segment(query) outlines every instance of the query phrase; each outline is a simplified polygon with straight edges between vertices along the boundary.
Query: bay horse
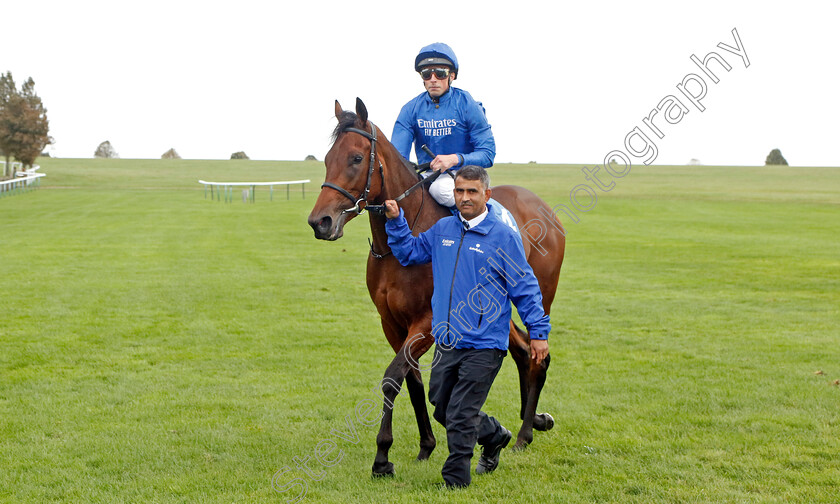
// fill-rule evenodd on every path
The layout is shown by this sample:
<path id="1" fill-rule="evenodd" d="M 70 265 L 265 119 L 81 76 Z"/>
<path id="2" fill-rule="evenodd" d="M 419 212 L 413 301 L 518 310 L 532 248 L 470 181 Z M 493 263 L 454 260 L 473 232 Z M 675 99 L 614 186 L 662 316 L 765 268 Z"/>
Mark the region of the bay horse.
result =
<path id="1" fill-rule="evenodd" d="M 333 145 L 325 157 L 326 173 L 320 194 L 307 220 L 317 239 L 334 240 L 342 237 L 345 224 L 364 211 L 368 210 L 372 237 L 367 264 L 366 280 L 370 296 L 378 311 L 385 336 L 396 354 L 386 371 L 380 386 L 384 403 L 377 440 L 377 452 L 372 469 L 374 476 L 394 475 L 394 465 L 387 458 L 393 441 L 391 409 L 405 379 L 420 433 L 420 449 L 417 460 L 428 459 L 436 444 L 427 409 L 419 359 L 433 344 L 431 300 L 433 289 L 431 264 L 403 267 L 391 253 L 387 241 L 383 204 L 386 199 L 398 199 L 415 236 L 451 212 L 435 202 L 413 168 L 369 119 L 364 102 L 357 98 L 355 112 L 342 110 L 340 103 L 335 101 L 335 113 L 338 123 L 333 133 Z M 492 187 L 492 196 L 512 213 L 522 235 L 525 254 L 540 284 L 545 312 L 549 313 L 555 295 L 565 248 L 565 231 L 548 205 L 527 189 L 515 186 Z M 546 378 L 550 356 L 537 365 L 530 357 L 528 333 L 511 321 L 509 349 L 519 374 L 522 424 L 514 448 L 523 448 L 533 441 L 533 430 L 550 430 L 555 423 L 548 413 L 536 414 L 537 402 Z M 532 232 L 536 227 L 539 231 L 537 240 Z M 407 189 L 416 187 L 420 189 L 406 194 Z"/>

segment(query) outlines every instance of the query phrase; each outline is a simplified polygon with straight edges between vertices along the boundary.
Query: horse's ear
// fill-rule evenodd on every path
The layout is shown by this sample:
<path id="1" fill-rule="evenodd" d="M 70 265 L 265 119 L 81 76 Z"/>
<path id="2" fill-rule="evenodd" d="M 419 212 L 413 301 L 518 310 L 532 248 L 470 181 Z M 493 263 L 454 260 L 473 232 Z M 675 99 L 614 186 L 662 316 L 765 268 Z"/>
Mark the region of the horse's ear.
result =
<path id="1" fill-rule="evenodd" d="M 361 121 L 361 125 L 364 126 L 367 124 L 368 116 L 368 112 L 365 105 L 361 99 L 357 97 L 356 104 L 356 113 Z"/>
<path id="2" fill-rule="evenodd" d="M 335 100 L 335 114 L 336 118 L 340 120 L 343 110 L 338 100 Z"/>

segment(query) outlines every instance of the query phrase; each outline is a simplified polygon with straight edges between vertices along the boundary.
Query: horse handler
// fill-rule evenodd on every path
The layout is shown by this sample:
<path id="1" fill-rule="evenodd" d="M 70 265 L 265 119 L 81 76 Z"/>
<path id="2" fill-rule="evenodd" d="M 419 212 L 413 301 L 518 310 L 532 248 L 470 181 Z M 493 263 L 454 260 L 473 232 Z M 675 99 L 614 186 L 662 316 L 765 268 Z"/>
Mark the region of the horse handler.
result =
<path id="1" fill-rule="evenodd" d="M 511 441 L 512 434 L 495 419 L 481 410 L 508 349 L 512 301 L 530 333 L 531 358 L 539 365 L 548 355 L 549 318 L 544 312 L 539 284 L 526 259 L 521 241 L 516 232 L 489 211 L 490 181 L 485 168 L 467 165 L 456 172 L 454 195 L 460 215 L 443 218 L 426 232 L 413 236 L 402 211 L 394 200 L 386 201 L 388 243 L 394 255 L 403 266 L 432 262 L 433 268 L 434 290 L 432 298 L 433 332 L 436 344 L 429 387 L 429 398 L 434 408 L 434 418 L 446 428 L 449 454 L 441 472 L 447 487 L 466 487 L 471 483 L 470 464 L 476 442 L 482 446 L 482 453 L 476 468 L 476 474 L 490 473 L 498 467 L 500 451 Z"/>

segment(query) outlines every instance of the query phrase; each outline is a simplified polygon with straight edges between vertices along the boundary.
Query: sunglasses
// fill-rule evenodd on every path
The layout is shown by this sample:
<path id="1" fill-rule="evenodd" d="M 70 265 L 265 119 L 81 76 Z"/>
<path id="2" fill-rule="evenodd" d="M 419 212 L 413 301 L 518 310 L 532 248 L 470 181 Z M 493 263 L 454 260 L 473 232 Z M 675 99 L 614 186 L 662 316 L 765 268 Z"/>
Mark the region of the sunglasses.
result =
<path id="1" fill-rule="evenodd" d="M 442 80 L 446 79 L 449 75 L 451 69 L 443 67 L 444 68 L 424 68 L 419 72 L 423 80 L 430 80 L 433 74 L 438 80 Z"/>

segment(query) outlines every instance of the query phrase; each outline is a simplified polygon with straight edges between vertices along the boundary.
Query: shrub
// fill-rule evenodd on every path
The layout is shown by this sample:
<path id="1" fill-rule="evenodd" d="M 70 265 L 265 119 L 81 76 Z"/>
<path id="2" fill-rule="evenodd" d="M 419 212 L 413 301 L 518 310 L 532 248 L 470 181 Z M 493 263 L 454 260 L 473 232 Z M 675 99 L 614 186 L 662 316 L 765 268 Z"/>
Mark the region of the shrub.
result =
<path id="1" fill-rule="evenodd" d="M 765 162 L 765 165 L 781 165 L 788 166 L 788 162 L 786 160 L 782 155 L 779 149 L 773 149 L 768 155 Z"/>
<path id="2" fill-rule="evenodd" d="M 109 141 L 106 140 L 99 145 L 96 150 L 94 154 L 94 158 L 107 158 L 105 159 L 119 158 L 119 156 Z"/>

